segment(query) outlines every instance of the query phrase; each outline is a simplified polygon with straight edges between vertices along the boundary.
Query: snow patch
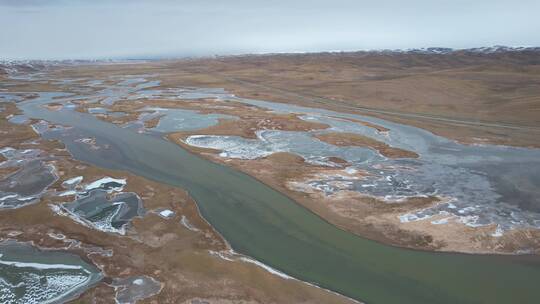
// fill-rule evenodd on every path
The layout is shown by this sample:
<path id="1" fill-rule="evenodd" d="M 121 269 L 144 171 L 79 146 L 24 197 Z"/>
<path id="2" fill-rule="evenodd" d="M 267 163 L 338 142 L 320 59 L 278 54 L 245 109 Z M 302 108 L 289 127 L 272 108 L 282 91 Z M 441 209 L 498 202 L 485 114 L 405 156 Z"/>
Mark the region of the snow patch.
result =
<path id="1" fill-rule="evenodd" d="M 114 191 L 122 191 L 124 186 L 126 185 L 126 179 L 117 179 L 110 177 L 105 177 L 86 185 L 85 188 L 86 192 L 91 190 L 100 188 L 104 188 L 104 186 L 111 183 L 119 184 L 122 185 L 117 187 L 113 186 L 109 188 L 112 188 L 109 190 Z"/>
<path id="2" fill-rule="evenodd" d="M 171 210 L 167 209 L 160 211 L 159 214 L 161 217 L 168 219 L 174 216 L 175 214 L 175 212 Z"/>

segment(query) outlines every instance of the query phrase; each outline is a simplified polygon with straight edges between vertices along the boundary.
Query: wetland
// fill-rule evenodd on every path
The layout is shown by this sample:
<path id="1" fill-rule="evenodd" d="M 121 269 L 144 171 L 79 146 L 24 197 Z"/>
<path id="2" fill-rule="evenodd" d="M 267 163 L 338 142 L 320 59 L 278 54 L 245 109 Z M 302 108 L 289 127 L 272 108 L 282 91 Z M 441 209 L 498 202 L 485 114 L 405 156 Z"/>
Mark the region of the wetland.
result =
<path id="1" fill-rule="evenodd" d="M 399 206 L 399 212 L 392 215 L 392 223 L 403 225 L 429 222 L 431 228 L 444 230 L 448 223 L 483 233 L 488 240 L 501 241 L 506 235 L 521 231 L 534 234 L 540 225 L 538 202 L 540 154 L 537 149 L 489 145 L 465 145 L 419 128 L 366 115 L 239 97 L 223 89 L 185 86 L 163 88 L 158 75 L 141 73 L 131 76 L 115 76 L 90 79 L 64 78 L 48 91 L 18 91 L 12 84 L 2 98 L 15 105 L 24 119 L 17 119 L 18 124 L 32 126 L 43 140 L 60 143 L 75 161 L 107 171 L 122 172 L 186 192 L 195 203 L 200 214 L 226 242 L 217 252 L 231 249 L 278 273 L 336 292 L 350 298 L 371 303 L 505 303 L 509 302 L 534 303 L 537 298 L 535 283 L 540 277 L 540 262 L 535 244 L 525 241 L 518 248 L 523 254 L 505 256 L 426 251 L 422 245 L 387 244 L 376 238 L 334 223 L 332 219 L 295 196 L 313 197 L 319 194 L 323 203 L 338 195 L 346 194 L 358 204 L 368 197 L 383 206 Z M 131 190 L 124 193 L 125 179 L 103 175 L 85 181 L 77 176 L 63 180 L 62 204 L 53 204 L 99 233 L 124 235 L 137 238 L 137 223 L 153 216 L 146 212 L 145 195 Z M 25 154 L 38 153 L 3 147 L 4 165 L 14 170 L 2 182 L 6 185 L 22 180 L 33 185 L 20 191 L 15 188 L 0 188 L 2 199 L 10 213 L 21 198 L 38 198 L 58 179 L 53 156 L 45 157 L 39 162 L 25 160 Z M 119 298 L 157 295 L 170 283 L 134 274 L 128 278 L 111 280 Z M 265 181 L 264 176 L 244 168 L 267 164 L 278 169 L 272 162 L 287 159 L 286 165 L 304 170 L 282 182 L 295 185 L 294 194 Z M 178 216 L 167 207 L 154 211 L 157 219 L 168 221 Z M 176 221 L 192 233 L 200 233 L 182 214 Z M 220 124 L 236 124 L 235 133 L 219 130 Z M 338 144 L 335 133 L 349 134 L 349 139 Z M 419 199 L 430 199 L 419 207 L 409 202 Z M 149 282 L 147 288 L 136 288 L 138 280 Z M 36 180 L 24 178 L 26 170 L 31 171 Z M 482 248 L 481 253 L 497 253 L 496 249 Z M 267 116 L 267 120 L 255 120 L 262 113 Z M 285 154 L 299 158 L 277 158 Z M 392 148 L 392 157 L 384 152 Z M 38 81 L 29 77 L 26 82 Z M 148 120 L 156 121 L 151 127 Z"/>

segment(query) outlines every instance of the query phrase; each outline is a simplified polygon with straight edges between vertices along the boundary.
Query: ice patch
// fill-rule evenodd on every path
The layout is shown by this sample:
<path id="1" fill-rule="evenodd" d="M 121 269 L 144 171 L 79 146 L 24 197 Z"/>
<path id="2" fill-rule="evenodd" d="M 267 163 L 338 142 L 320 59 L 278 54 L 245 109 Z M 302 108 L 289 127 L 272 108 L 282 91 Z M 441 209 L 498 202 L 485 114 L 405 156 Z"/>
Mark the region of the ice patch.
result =
<path id="1" fill-rule="evenodd" d="M 345 172 L 348 174 L 355 174 L 359 171 L 356 168 L 352 167 L 347 167 L 346 169 L 345 167 Z"/>
<path id="2" fill-rule="evenodd" d="M 60 197 L 68 196 L 77 195 L 77 191 L 73 190 L 67 190 L 69 191 L 65 191 L 58 194 L 59 198 Z"/>
<path id="3" fill-rule="evenodd" d="M 54 233 L 50 232 L 52 233 L 48 233 L 47 235 L 52 238 L 58 240 L 65 240 L 66 238 L 66 236 L 62 234 L 58 234 Z"/>
<path id="4" fill-rule="evenodd" d="M 491 234 L 491 236 L 496 237 L 500 237 L 504 235 L 504 231 L 498 224 L 497 227 L 494 233 Z"/>
<path id="5" fill-rule="evenodd" d="M 278 276 L 285 279 L 293 279 L 292 277 L 265 264 L 253 259 L 246 257 L 240 257 L 240 260 L 245 262 L 254 264 L 262 268 L 268 272 L 270 273 Z"/>
<path id="6" fill-rule="evenodd" d="M 55 167 L 51 164 L 45 163 L 45 157 L 41 157 L 42 151 L 30 149 L 22 150 L 17 150 L 10 148 L 3 148 L 0 152 L 7 160 L 0 164 L 0 168 L 19 168 L 16 172 L 11 174 L 0 180 L 0 209 L 14 209 L 23 207 L 38 201 L 38 200 L 58 178 Z"/>
<path id="7" fill-rule="evenodd" d="M 85 186 L 85 190 L 88 191 L 95 189 L 101 189 L 109 191 L 107 192 L 112 192 L 114 191 L 118 192 L 123 190 L 123 188 L 126 184 L 126 179 L 117 179 L 109 177 L 105 177 L 88 184 Z"/>
<path id="8" fill-rule="evenodd" d="M 196 232 L 200 231 L 200 230 L 193 226 L 184 215 L 182 215 L 180 223 L 189 230 Z"/>
<path id="9" fill-rule="evenodd" d="M 432 224 L 436 225 L 447 224 L 450 218 L 451 217 L 446 217 L 448 218 L 444 218 L 433 221 L 431 221 L 431 225 Z"/>
<path id="10" fill-rule="evenodd" d="M 79 270 L 84 268 L 81 266 L 74 265 L 58 264 L 49 264 L 33 263 L 27 262 L 7 261 L 1 260 L 1 255 L 0 257 L 0 264 L 5 265 L 18 267 L 31 268 L 43 270 L 46 269 L 59 269 L 57 268 L 66 269 L 75 269 Z"/>
<path id="11" fill-rule="evenodd" d="M 112 285 L 116 291 L 116 303 L 123 304 L 133 304 L 140 300 L 153 296 L 161 292 L 163 285 L 158 281 L 150 277 L 146 276 L 135 276 L 137 277 L 119 278 L 115 278 L 112 283 Z"/>
<path id="12" fill-rule="evenodd" d="M 86 289 L 100 280 L 102 276 L 97 269 L 83 261 L 79 257 L 72 254 L 56 251 L 42 251 L 26 243 L 20 243 L 8 240 L 0 243 L 0 273 L 4 274 L 0 278 L 0 302 L 7 304 L 21 304 L 64 303 L 76 297 Z M 62 261 L 62 263 L 48 263 L 44 261 Z"/>
<path id="13" fill-rule="evenodd" d="M 0 197 L 0 201 L 2 201 L 12 198 L 16 198 L 19 196 L 16 194 L 10 194 L 6 195 L 2 197 Z"/>
<path id="14" fill-rule="evenodd" d="M 78 176 L 67 180 L 62 183 L 62 186 L 67 189 L 70 189 L 75 186 L 82 182 L 83 178 L 83 176 Z"/>
<path id="15" fill-rule="evenodd" d="M 167 209 L 160 211 L 159 214 L 161 217 L 168 219 L 174 216 L 175 214 L 175 212 L 171 210 Z"/>
<path id="16" fill-rule="evenodd" d="M 406 223 L 423 220 L 428 218 L 431 216 L 423 215 L 425 216 L 420 216 L 416 214 L 407 213 L 407 214 L 400 215 L 399 217 L 398 217 L 401 223 Z"/>

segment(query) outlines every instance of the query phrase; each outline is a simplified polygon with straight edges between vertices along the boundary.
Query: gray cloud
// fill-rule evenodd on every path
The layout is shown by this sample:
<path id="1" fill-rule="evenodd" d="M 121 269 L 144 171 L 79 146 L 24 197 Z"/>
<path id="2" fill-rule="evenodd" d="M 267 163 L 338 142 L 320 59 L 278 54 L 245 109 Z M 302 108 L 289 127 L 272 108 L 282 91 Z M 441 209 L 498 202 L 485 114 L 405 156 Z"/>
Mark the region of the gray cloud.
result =
<path id="1" fill-rule="evenodd" d="M 479 0 L 475 1 L 456 0 L 452 1 L 420 0 L 407 1 L 391 0 L 374 1 L 348 0 L 300 0 L 294 1 L 228 0 L 157 1 L 127 0 L 106 1 L 60 0 L 0 0 L 0 59 L 29 59 L 102 58 L 171 56 L 202 56 L 218 54 L 365 49 L 382 48 L 405 48 L 435 46 L 444 46 L 460 48 L 499 44 L 512 45 L 540 45 L 540 20 L 536 15 L 540 8 L 540 1 Z"/>

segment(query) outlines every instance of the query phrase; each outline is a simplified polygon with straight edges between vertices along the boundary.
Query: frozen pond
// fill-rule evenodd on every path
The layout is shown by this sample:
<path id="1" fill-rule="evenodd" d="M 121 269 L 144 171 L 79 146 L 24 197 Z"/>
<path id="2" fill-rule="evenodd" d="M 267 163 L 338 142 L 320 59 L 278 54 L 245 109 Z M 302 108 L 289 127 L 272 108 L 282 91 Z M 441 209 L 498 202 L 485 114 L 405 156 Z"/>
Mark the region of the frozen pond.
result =
<path id="1" fill-rule="evenodd" d="M 7 160 L 0 164 L 0 168 L 17 168 L 17 171 L 5 177 L 0 177 L 0 209 L 8 209 L 19 208 L 37 202 L 47 189 L 50 186 L 58 179 L 53 165 L 44 163 L 45 157 L 41 155 L 41 150 L 18 150 L 8 147 L 0 150 L 0 152 Z"/>
<path id="2" fill-rule="evenodd" d="M 75 298 L 87 289 L 93 286 L 102 279 L 102 275 L 98 269 L 83 261 L 78 255 L 60 251 L 49 251 L 41 250 L 27 243 L 21 243 L 7 240 L 0 243 L 0 302 L 4 304 L 24 304 L 64 303 Z"/>
<path id="3" fill-rule="evenodd" d="M 116 194 L 109 198 L 106 191 L 97 189 L 88 192 L 88 194 L 79 198 L 73 202 L 64 204 L 63 207 L 75 219 L 95 229 L 103 231 L 121 234 L 125 234 L 126 225 L 136 216 L 142 216 L 144 212 L 140 198 L 134 193 L 124 193 Z"/>
<path id="4" fill-rule="evenodd" d="M 94 107 L 92 108 L 88 108 L 88 112 L 92 114 L 99 114 L 106 115 L 110 116 L 114 118 L 120 118 L 126 116 L 127 114 L 123 112 L 114 112 L 110 111 L 106 108 L 98 107 Z"/>
<path id="5" fill-rule="evenodd" d="M 145 107 L 139 111 L 143 112 L 139 117 L 139 124 L 142 125 L 147 121 L 155 118 L 159 118 L 158 125 L 150 130 L 165 133 L 180 131 L 185 131 L 203 129 L 217 124 L 219 119 L 237 119 L 237 117 L 228 115 L 218 114 L 203 114 L 193 110 L 175 109 L 155 107 Z"/>
<path id="6" fill-rule="evenodd" d="M 58 194 L 61 196 L 76 196 L 75 201 L 65 203 L 58 207 L 53 208 L 57 213 L 71 217 L 73 220 L 97 230 L 124 235 L 129 224 L 134 217 L 143 216 L 145 212 L 142 201 L 136 193 L 128 192 L 121 192 L 126 183 L 126 179 L 117 179 L 109 177 L 105 177 L 84 185 L 79 185 L 83 178 L 75 177 L 64 182 L 63 185 L 70 190 Z"/>

